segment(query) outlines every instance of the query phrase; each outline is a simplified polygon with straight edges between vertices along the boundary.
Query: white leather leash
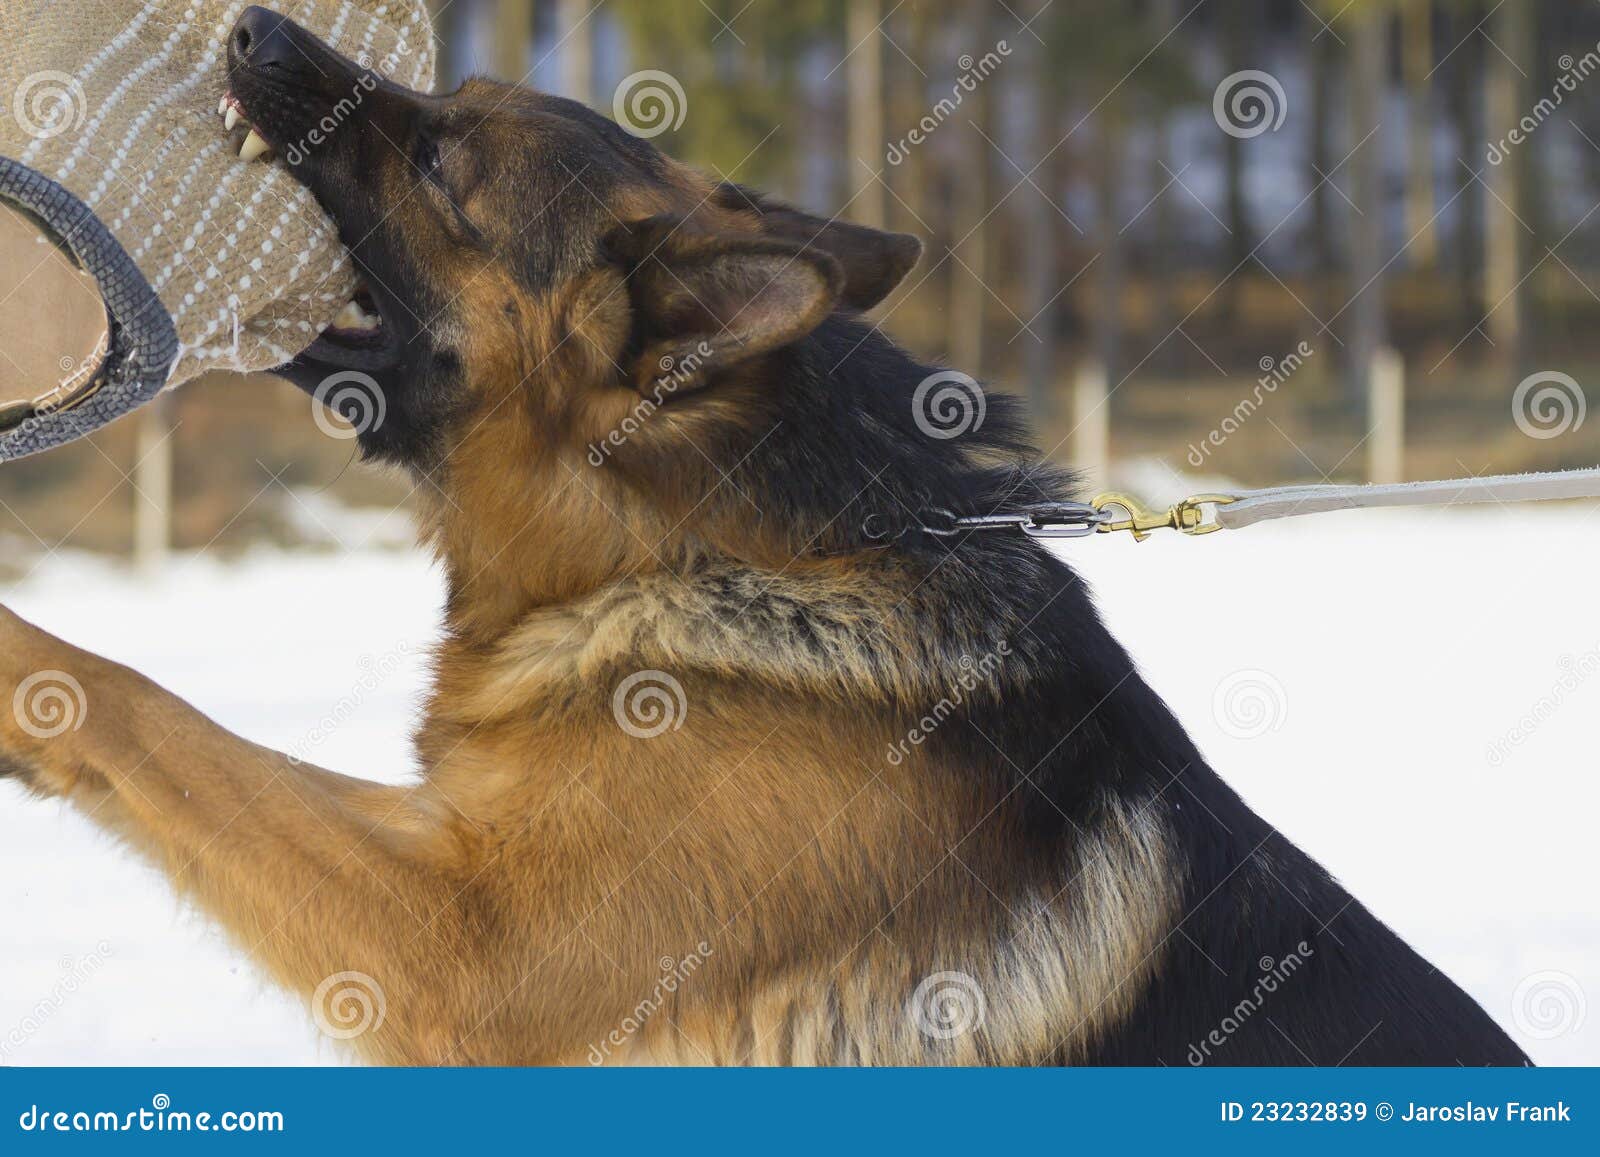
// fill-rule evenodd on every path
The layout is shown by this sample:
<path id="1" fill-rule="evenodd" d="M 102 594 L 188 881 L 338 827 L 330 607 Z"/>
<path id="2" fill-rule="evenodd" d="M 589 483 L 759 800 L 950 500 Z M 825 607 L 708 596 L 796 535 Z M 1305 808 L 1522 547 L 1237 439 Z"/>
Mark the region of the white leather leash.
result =
<path id="1" fill-rule="evenodd" d="M 1215 521 L 1224 528 L 1235 529 L 1272 519 L 1344 509 L 1404 506 L 1444 506 L 1478 503 L 1503 503 L 1600 497 L 1600 467 L 1576 470 L 1365 486 L 1315 485 L 1279 487 L 1238 493 L 1233 502 L 1216 506 Z"/>
<path id="2" fill-rule="evenodd" d="M 1562 471 L 1390 484 L 1353 485 L 1315 484 L 1192 495 L 1165 509 L 1152 508 L 1136 497 L 1116 492 L 1101 493 L 1089 503 L 1052 503 L 984 515 L 958 516 L 939 507 L 922 510 L 915 527 L 938 537 L 952 537 L 976 531 L 1016 529 L 1033 538 L 1075 538 L 1127 529 L 1140 541 L 1157 529 L 1174 529 L 1188 535 L 1203 535 L 1225 529 L 1238 529 L 1265 521 L 1338 510 L 1385 507 L 1454 505 L 1600 498 L 1600 467 Z M 868 537 L 881 540 L 908 529 L 885 523 L 888 529 L 868 530 Z"/>
<path id="3" fill-rule="evenodd" d="M 1353 485 L 1322 484 L 1289 486 L 1192 496 L 1162 511 L 1153 510 L 1128 495 L 1112 493 L 1098 495 L 1090 505 L 1098 517 L 1093 519 L 1095 531 L 1131 530 L 1139 540 L 1155 529 L 1170 528 L 1192 535 L 1245 527 L 1264 521 L 1337 510 L 1386 507 L 1504 503 L 1600 497 L 1600 467 L 1573 470 L 1393 484 Z M 1115 517 L 1118 510 L 1126 513 L 1126 518 Z"/>

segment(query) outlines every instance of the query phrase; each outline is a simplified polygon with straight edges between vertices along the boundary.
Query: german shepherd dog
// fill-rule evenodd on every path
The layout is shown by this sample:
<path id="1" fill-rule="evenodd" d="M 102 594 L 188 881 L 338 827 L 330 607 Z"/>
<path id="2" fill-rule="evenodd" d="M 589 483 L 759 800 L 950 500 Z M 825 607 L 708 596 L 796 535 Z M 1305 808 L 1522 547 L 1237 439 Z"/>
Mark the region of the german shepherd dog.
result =
<path id="1" fill-rule="evenodd" d="M 277 14 L 251 7 L 231 34 L 232 103 L 332 216 L 366 281 L 361 303 L 380 323 L 332 329 L 282 373 L 309 391 L 336 372 L 360 371 L 382 391 L 387 416 L 360 434 L 364 455 L 417 476 L 426 539 L 448 575 L 447 625 L 417 742 L 422 781 L 396 789 L 320 770 L 237 738 L 143 678 L 0 612 L 0 696 L 51 670 L 77 679 L 90 710 L 57 735 L 0 711 L 0 764 L 35 792 L 68 799 L 151 857 L 276 980 L 316 1003 L 338 978 L 361 974 L 385 1013 L 353 1042 L 369 1061 L 408 1064 L 1523 1064 L 1526 1058 L 1488 1016 L 1226 787 L 1104 626 L 1072 570 L 1021 533 L 939 535 L 939 517 L 1026 509 L 1067 496 L 1065 480 L 1037 466 L 1005 397 L 957 437 L 930 437 L 914 408 L 933 373 L 861 320 L 918 261 L 917 240 L 814 217 L 693 172 L 579 103 L 478 79 L 441 98 L 392 86 Z M 333 121 L 321 145 L 296 144 Z"/>

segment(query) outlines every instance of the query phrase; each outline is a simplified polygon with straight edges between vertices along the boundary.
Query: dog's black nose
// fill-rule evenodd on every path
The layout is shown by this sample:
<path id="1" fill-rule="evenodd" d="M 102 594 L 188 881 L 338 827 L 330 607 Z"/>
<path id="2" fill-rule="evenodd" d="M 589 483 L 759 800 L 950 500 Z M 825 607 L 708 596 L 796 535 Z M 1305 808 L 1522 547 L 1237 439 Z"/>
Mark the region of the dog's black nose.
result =
<path id="1" fill-rule="evenodd" d="M 256 67 L 278 66 L 290 68 L 305 60 L 304 54 L 292 43 L 291 31 L 295 26 L 288 18 L 260 6 L 250 6 L 241 13 L 234 26 L 231 36 L 231 48 L 236 61 Z"/>

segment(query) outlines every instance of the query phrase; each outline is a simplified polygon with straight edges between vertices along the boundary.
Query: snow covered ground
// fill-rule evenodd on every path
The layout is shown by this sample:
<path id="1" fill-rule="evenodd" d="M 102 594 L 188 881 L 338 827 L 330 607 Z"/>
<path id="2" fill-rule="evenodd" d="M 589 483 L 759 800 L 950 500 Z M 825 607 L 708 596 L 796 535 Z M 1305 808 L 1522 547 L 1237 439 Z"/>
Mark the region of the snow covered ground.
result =
<path id="1" fill-rule="evenodd" d="M 1600 603 L 1588 581 L 1600 566 L 1600 510 L 1579 505 L 1536 509 L 1339 514 L 1197 539 L 1069 541 L 1062 548 L 1096 587 L 1107 618 L 1225 776 L 1278 828 L 1327 864 L 1364 901 L 1477 998 L 1540 1063 L 1600 1063 L 1600 1013 L 1588 1016 L 1588 994 L 1600 995 L 1600 761 L 1594 723 L 1600 704 Z M 65 638 L 134 665 L 253 741 L 309 751 L 320 764 L 395 782 L 410 772 L 406 742 L 440 605 L 440 578 L 420 555 L 377 552 L 257 555 L 232 565 L 205 558 L 179 559 L 159 583 L 86 558 L 56 557 L 0 599 Z M 338 1063 L 301 1004 L 271 989 L 218 935 L 173 900 L 161 880 L 69 812 L 0 786 L 0 1063 L 17 1064 Z"/>

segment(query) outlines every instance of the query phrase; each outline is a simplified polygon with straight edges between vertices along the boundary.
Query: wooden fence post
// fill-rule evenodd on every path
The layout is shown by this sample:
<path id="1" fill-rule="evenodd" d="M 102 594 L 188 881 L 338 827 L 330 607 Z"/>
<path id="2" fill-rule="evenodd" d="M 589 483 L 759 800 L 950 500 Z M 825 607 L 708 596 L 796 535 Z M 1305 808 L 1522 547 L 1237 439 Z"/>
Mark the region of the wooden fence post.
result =
<path id="1" fill-rule="evenodd" d="M 1108 482 L 1107 474 L 1110 462 L 1110 418 L 1107 373 L 1104 363 L 1092 359 L 1079 363 L 1073 383 L 1073 421 L 1072 444 L 1073 468 L 1085 474 L 1095 486 L 1103 488 Z"/>
<path id="2" fill-rule="evenodd" d="M 1368 481 L 1374 483 L 1395 483 L 1404 481 L 1404 409 L 1405 395 L 1403 358 L 1390 346 L 1381 346 L 1374 354 L 1368 375 L 1368 410 L 1370 425 L 1367 447 Z"/>
<path id="3" fill-rule="evenodd" d="M 134 512 L 133 523 L 133 553 L 135 569 L 144 575 L 155 575 L 163 569 L 172 543 L 173 449 L 172 395 L 164 392 L 140 408 L 136 418 L 136 463 L 132 475 Z"/>

